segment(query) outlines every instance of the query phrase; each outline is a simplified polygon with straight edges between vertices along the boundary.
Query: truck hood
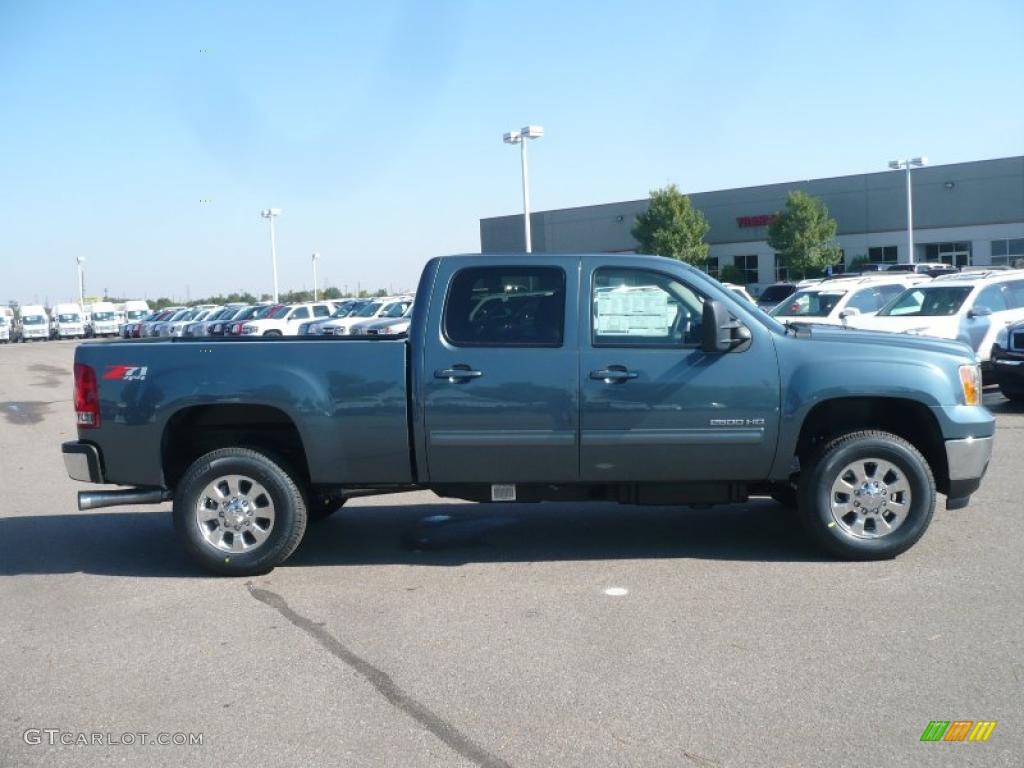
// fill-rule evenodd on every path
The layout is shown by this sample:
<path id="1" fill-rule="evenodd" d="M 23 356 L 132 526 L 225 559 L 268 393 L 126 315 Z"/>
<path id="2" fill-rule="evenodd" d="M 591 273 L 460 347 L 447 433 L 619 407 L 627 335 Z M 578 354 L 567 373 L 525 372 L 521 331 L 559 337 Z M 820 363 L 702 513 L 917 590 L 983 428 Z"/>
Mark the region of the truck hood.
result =
<path id="1" fill-rule="evenodd" d="M 847 343 L 869 345 L 875 347 L 886 347 L 894 350 L 905 349 L 922 350 L 947 354 L 975 360 L 975 352 L 966 343 L 925 335 L 918 335 L 888 331 L 857 329 L 839 326 L 817 325 L 815 326 L 803 326 L 810 340 L 834 343 Z"/>

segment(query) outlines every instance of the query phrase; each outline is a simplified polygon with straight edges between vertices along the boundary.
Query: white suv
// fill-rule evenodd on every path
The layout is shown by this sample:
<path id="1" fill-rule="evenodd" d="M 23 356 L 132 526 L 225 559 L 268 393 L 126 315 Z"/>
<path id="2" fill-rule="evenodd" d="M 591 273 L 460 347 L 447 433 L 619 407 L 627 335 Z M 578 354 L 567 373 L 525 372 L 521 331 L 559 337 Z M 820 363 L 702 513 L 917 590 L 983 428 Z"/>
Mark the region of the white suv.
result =
<path id="1" fill-rule="evenodd" d="M 245 322 L 242 328 L 242 336 L 249 336 L 258 335 L 263 336 L 290 336 L 297 335 L 301 325 L 311 319 L 318 318 L 327 318 L 333 313 L 333 307 L 327 303 L 306 303 L 304 304 L 282 305 L 273 309 L 261 318 Z"/>
<path id="2" fill-rule="evenodd" d="M 911 287 L 873 317 L 851 318 L 849 324 L 857 328 L 910 333 L 959 340 L 969 344 L 984 364 L 989 363 L 992 346 L 999 331 L 1010 323 L 1024 318 L 1024 270 L 979 271 L 939 277 L 927 283 Z"/>
<path id="3" fill-rule="evenodd" d="M 830 279 L 800 289 L 771 309 L 770 314 L 783 322 L 790 323 L 841 325 L 851 324 L 851 318 L 872 316 L 912 285 L 931 282 L 931 278 L 924 275 L 908 274 L 880 274 L 870 276 Z"/>

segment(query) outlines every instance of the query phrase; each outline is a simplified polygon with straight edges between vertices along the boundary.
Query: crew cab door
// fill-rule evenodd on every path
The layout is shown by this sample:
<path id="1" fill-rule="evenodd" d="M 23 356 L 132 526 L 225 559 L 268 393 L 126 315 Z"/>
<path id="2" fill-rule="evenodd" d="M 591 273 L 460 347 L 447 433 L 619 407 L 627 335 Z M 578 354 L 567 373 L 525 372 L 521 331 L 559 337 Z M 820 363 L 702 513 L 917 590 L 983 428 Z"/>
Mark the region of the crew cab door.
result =
<path id="1" fill-rule="evenodd" d="M 704 290 L 683 272 L 624 266 L 621 257 L 589 262 L 580 294 L 581 474 L 582 481 L 631 482 L 686 482 L 728 480 L 755 480 L 767 477 L 775 453 L 779 423 L 780 381 L 771 331 L 748 316 L 744 324 L 751 333 L 751 342 L 731 352 L 707 354 L 700 347 Z M 737 302 L 723 302 L 741 322 L 744 313 L 732 310 Z"/>
<path id="2" fill-rule="evenodd" d="M 466 483 L 567 482 L 578 480 L 578 368 L 577 325 L 573 319 L 578 292 L 578 259 L 567 257 L 523 257 L 505 266 L 450 258 L 440 264 L 427 317 L 421 391 L 429 481 Z"/>

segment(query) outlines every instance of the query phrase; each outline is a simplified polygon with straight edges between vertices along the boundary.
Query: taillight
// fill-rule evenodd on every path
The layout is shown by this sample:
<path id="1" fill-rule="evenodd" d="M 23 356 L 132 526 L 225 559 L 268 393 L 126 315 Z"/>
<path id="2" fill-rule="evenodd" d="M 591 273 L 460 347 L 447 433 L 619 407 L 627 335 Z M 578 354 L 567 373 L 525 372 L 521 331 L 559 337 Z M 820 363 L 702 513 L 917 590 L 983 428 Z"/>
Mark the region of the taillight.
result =
<path id="1" fill-rule="evenodd" d="M 100 426 L 100 415 L 97 378 L 95 371 L 91 366 L 77 363 L 74 366 L 74 406 L 77 418 L 77 423 L 80 428 L 95 428 Z"/>

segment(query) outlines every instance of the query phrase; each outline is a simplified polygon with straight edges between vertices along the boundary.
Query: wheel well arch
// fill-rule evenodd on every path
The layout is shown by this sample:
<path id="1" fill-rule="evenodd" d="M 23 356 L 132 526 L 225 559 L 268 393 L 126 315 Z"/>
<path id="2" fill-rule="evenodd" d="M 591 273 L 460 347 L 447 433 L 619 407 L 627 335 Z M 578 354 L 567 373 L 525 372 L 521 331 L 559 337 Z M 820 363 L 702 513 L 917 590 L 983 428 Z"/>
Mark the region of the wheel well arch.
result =
<path id="1" fill-rule="evenodd" d="M 804 419 L 796 445 L 796 455 L 802 465 L 817 447 L 844 433 L 865 429 L 877 429 L 887 431 L 904 438 L 918 449 L 929 463 L 940 492 L 947 493 L 949 484 L 949 474 L 944 440 L 937 420 L 928 406 L 910 398 L 877 397 L 850 397 L 830 399 L 816 404 Z"/>
<path id="2" fill-rule="evenodd" d="M 166 423 L 161 437 L 161 464 L 165 486 L 173 490 L 193 462 L 201 456 L 216 449 L 230 447 L 245 447 L 269 454 L 286 463 L 300 481 L 309 482 L 309 471 L 306 453 L 300 432 L 291 417 L 280 409 L 272 406 L 247 404 L 213 404 L 186 407 L 174 413 Z"/>

